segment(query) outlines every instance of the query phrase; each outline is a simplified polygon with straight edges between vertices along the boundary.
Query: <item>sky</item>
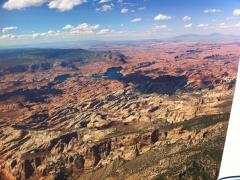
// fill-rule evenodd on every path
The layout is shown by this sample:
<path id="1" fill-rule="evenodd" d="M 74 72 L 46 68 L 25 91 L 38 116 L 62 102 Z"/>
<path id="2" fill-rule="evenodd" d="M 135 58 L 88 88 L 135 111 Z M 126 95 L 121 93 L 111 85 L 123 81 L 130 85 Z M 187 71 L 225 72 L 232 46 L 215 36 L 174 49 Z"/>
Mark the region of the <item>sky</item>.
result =
<path id="1" fill-rule="evenodd" d="M 204 34 L 219 33 L 236 35 L 240 34 L 240 0 L 0 0 L 0 46 L 5 47 L 17 45 L 32 44 L 49 42 L 56 43 L 67 41 L 78 41 L 97 40 L 102 41 L 127 40 L 158 39 L 172 37 L 185 34 Z"/>

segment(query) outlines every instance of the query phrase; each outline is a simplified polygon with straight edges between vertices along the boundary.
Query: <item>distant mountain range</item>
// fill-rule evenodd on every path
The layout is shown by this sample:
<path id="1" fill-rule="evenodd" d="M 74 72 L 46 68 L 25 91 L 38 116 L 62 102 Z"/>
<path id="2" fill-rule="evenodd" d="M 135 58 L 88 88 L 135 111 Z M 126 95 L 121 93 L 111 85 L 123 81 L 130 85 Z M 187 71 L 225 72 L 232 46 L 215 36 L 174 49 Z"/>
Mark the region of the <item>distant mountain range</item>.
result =
<path id="1" fill-rule="evenodd" d="M 230 35 L 217 33 L 213 33 L 211 34 L 207 34 L 203 35 L 197 34 L 185 34 L 169 38 L 150 39 L 140 40 L 114 40 L 110 41 L 94 40 L 74 41 L 54 42 L 42 43 L 34 44 L 18 45 L 7 47 L 12 49 L 19 48 L 61 48 L 65 49 L 82 48 L 87 49 L 92 47 L 93 46 L 98 45 L 96 46 L 103 45 L 109 45 L 114 44 L 112 45 L 120 44 L 125 45 L 130 44 L 128 45 L 141 43 L 156 42 L 177 42 L 182 41 L 203 42 L 212 42 L 210 41 L 217 42 L 221 41 L 230 42 L 240 42 L 240 35 Z M 6 46 L 5 48 L 1 47 L 0 48 L 1 49 L 6 49 Z"/>
<path id="2" fill-rule="evenodd" d="M 240 41 L 240 34 L 239 36 L 235 35 L 227 35 L 218 33 L 214 33 L 212 34 L 203 35 L 193 34 L 186 34 L 174 37 L 175 38 L 170 38 L 170 40 L 181 41 Z"/>
<path id="3" fill-rule="evenodd" d="M 51 48 L 46 49 L 34 48 L 29 49 L 25 48 L 26 49 L 18 49 L 0 50 L 0 72 L 7 73 L 12 73 L 29 71 L 33 72 L 43 70 L 48 70 L 52 68 L 55 64 L 59 64 L 61 67 L 66 68 L 77 69 L 78 64 L 82 64 L 80 65 L 104 61 L 122 64 L 126 63 L 126 57 L 122 54 L 118 52 L 104 51 L 92 51 L 81 49 L 49 49 Z"/>

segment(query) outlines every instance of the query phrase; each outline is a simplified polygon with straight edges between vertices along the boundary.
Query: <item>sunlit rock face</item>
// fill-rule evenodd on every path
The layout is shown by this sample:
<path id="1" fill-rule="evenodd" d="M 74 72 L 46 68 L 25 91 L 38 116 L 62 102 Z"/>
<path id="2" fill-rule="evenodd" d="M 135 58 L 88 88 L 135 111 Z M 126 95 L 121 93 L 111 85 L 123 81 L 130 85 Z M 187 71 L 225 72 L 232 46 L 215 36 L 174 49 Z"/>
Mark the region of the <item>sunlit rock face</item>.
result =
<path id="1" fill-rule="evenodd" d="M 174 179 L 217 179 L 218 172 L 225 135 L 235 84 L 239 53 L 238 45 L 234 43 L 221 43 L 217 44 L 205 43 L 166 43 L 151 42 L 143 44 L 127 45 L 95 46 L 96 51 L 82 50 L 46 50 L 30 49 L 23 53 L 12 50 L 10 54 L 0 53 L 0 122 L 0 179 L 100 179 Z"/>

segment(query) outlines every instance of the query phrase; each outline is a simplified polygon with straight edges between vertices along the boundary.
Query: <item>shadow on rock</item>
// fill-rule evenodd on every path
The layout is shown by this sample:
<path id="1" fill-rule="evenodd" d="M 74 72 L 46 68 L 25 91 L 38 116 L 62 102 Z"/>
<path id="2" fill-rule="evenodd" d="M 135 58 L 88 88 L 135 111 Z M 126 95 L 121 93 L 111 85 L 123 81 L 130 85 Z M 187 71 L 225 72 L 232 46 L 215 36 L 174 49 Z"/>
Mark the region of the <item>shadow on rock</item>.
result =
<path id="1" fill-rule="evenodd" d="M 131 83 L 135 85 L 137 90 L 142 93 L 151 93 L 166 94 L 171 95 L 175 93 L 180 90 L 186 90 L 185 87 L 187 83 L 188 80 L 186 76 L 176 76 L 166 75 L 160 76 L 156 78 L 152 78 L 148 76 L 143 75 L 138 72 L 135 73 L 131 74 L 129 74 L 122 78 L 122 82 L 127 83 Z"/>
<path id="2" fill-rule="evenodd" d="M 44 88 L 36 89 L 28 89 L 24 90 L 22 89 L 16 90 L 12 92 L 10 92 L 0 95 L 0 101 L 5 101 L 9 99 L 10 98 L 18 96 L 23 96 L 27 101 L 36 102 L 43 102 L 51 96 L 55 96 L 63 93 L 62 92 L 62 91 L 58 89 L 53 88 L 43 87 Z"/>

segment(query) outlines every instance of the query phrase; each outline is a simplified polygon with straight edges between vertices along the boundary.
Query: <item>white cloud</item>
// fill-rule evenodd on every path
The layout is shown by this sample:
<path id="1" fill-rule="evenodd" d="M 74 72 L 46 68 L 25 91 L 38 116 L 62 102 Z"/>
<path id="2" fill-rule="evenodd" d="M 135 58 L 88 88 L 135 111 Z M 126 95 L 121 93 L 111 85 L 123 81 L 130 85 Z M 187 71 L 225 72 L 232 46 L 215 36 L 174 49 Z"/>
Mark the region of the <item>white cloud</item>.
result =
<path id="1" fill-rule="evenodd" d="M 123 1 L 125 0 L 119 0 L 116 2 L 121 3 L 125 2 Z"/>
<path id="2" fill-rule="evenodd" d="M 29 36 L 33 39 L 43 39 L 57 37 L 66 37 L 64 38 L 75 36 L 84 36 L 97 34 L 96 30 L 99 28 L 99 25 L 93 25 L 86 23 L 82 23 L 76 26 L 73 26 L 69 24 L 64 26 L 60 32 L 60 30 L 56 31 L 50 30 L 47 32 L 39 33 L 35 33 L 28 35 L 24 35 L 24 37 L 29 37 Z"/>
<path id="3" fill-rule="evenodd" d="M 9 10 L 18 9 L 18 10 L 29 7 L 34 6 L 40 6 L 46 2 L 48 0 L 9 0 L 3 4 L 3 8 Z"/>
<path id="4" fill-rule="evenodd" d="M 184 28 L 191 28 L 193 24 L 191 23 L 189 24 L 184 25 Z"/>
<path id="5" fill-rule="evenodd" d="M 65 25 L 62 29 L 64 30 L 68 30 L 73 28 L 73 26 L 69 24 Z"/>
<path id="6" fill-rule="evenodd" d="M 96 30 L 99 28 L 99 25 L 93 25 L 86 23 L 82 23 L 76 26 L 73 26 L 69 24 L 65 25 L 60 32 L 60 30 L 55 31 L 51 30 L 50 30 L 46 32 L 40 33 L 36 33 L 25 35 L 22 36 L 26 37 L 30 37 L 34 39 L 42 39 L 56 37 L 56 36 L 61 37 L 79 36 L 93 35 L 98 33 L 97 32 Z"/>
<path id="7" fill-rule="evenodd" d="M 91 25 L 87 23 L 82 23 L 76 26 L 67 25 L 62 28 L 66 28 L 65 29 L 67 28 L 68 31 L 73 34 L 87 34 L 95 32 L 93 31 L 99 28 L 99 27 L 98 23 L 97 25 Z"/>
<path id="8" fill-rule="evenodd" d="M 2 32 L 5 33 L 10 32 L 10 31 L 18 29 L 18 27 L 6 27 L 2 29 Z"/>
<path id="9" fill-rule="evenodd" d="M 156 25 L 151 29 L 154 31 L 163 30 L 168 28 L 168 26 L 166 25 Z"/>
<path id="10" fill-rule="evenodd" d="M 35 39 L 41 37 L 41 33 L 34 33 L 33 35 L 32 33 L 32 38 Z"/>
<path id="11" fill-rule="evenodd" d="M 49 2 L 48 7 L 51 9 L 57 9 L 63 12 L 64 11 L 68 11 L 72 9 L 73 9 L 73 7 L 80 5 L 88 1 L 84 0 L 53 0 Z"/>
<path id="12" fill-rule="evenodd" d="M 101 35 L 109 33 L 111 30 L 109 29 L 102 29 L 98 32 L 96 33 L 99 35 Z"/>
<path id="13" fill-rule="evenodd" d="M 46 32 L 37 32 L 25 34 L 15 35 L 8 34 L 0 35 L 0 41 L 2 44 L 0 42 L 0 45 L 4 45 L 5 41 L 1 41 L 3 39 L 10 42 L 11 41 L 15 43 L 24 42 L 34 42 L 32 41 L 42 42 L 54 40 L 61 40 L 65 39 L 68 40 L 77 39 L 81 40 L 98 39 L 96 38 L 103 39 L 101 38 L 107 39 L 105 38 L 114 39 L 123 39 L 127 37 L 134 38 L 141 37 L 147 34 L 142 33 L 137 33 L 134 31 L 116 31 L 110 28 L 105 28 L 99 29 L 100 26 L 86 23 L 82 23 L 78 25 L 72 25 L 68 24 L 63 27 L 59 30 L 50 30 Z"/>
<path id="14" fill-rule="evenodd" d="M 111 2 L 111 0 L 100 0 L 99 3 L 104 3 Z"/>
<path id="15" fill-rule="evenodd" d="M 234 24 L 227 24 L 223 22 L 224 23 L 221 23 L 217 26 L 221 29 L 239 29 L 240 27 L 240 23 Z"/>
<path id="16" fill-rule="evenodd" d="M 217 9 L 213 8 L 214 9 L 208 9 L 204 10 L 205 15 L 206 14 L 213 13 L 219 13 L 223 11 L 221 9 Z"/>
<path id="17" fill-rule="evenodd" d="M 135 18 L 130 21 L 130 22 L 134 23 L 141 22 L 143 20 L 140 18 Z"/>
<path id="18" fill-rule="evenodd" d="M 184 16 L 182 19 L 184 22 L 189 21 L 192 19 L 190 16 Z"/>
<path id="19" fill-rule="evenodd" d="M 126 8 L 122 8 L 121 11 L 121 13 L 126 13 L 130 10 Z"/>
<path id="20" fill-rule="evenodd" d="M 0 40 L 12 40 L 16 38 L 16 36 L 11 34 L 3 34 L 5 35 L 0 35 Z"/>
<path id="21" fill-rule="evenodd" d="M 113 10 L 114 5 L 112 4 L 108 5 L 104 5 L 99 8 L 95 9 L 98 11 L 103 11 L 104 12 Z"/>
<path id="22" fill-rule="evenodd" d="M 17 10 L 23 9 L 28 7 L 32 7 L 41 6 L 45 3 L 48 3 L 48 7 L 52 9 L 57 9 L 61 11 L 66 11 L 70 10 L 74 7 L 82 4 L 88 1 L 86 0 L 9 0 L 3 4 L 3 8 L 8 9 L 6 10 L 10 10 L 19 9 Z"/>
<path id="23" fill-rule="evenodd" d="M 61 33 L 62 32 L 58 31 L 49 30 L 49 31 L 42 33 L 35 33 L 30 36 L 34 39 L 41 38 L 55 37 L 60 35 Z"/>
<path id="24" fill-rule="evenodd" d="M 207 24 L 198 24 L 198 26 L 197 27 L 205 29 L 206 29 L 210 26 Z"/>
<path id="25" fill-rule="evenodd" d="M 163 15 L 164 14 L 160 14 L 154 17 L 155 22 L 156 21 L 165 20 L 169 20 L 173 18 L 171 16 Z"/>
<path id="26" fill-rule="evenodd" d="M 240 9 L 236 9 L 233 11 L 233 15 L 236 16 L 240 17 Z"/>

